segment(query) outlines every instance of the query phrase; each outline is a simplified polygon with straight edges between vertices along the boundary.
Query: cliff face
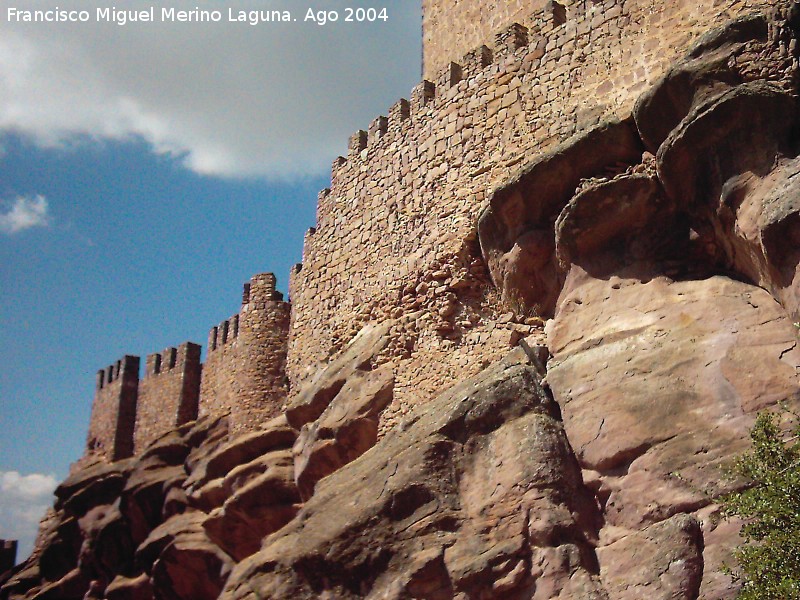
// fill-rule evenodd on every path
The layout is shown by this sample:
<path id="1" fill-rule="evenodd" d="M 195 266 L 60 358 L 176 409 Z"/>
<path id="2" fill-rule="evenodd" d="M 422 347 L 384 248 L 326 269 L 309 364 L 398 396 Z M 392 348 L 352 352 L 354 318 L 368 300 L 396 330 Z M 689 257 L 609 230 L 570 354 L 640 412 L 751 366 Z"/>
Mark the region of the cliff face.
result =
<path id="1" fill-rule="evenodd" d="M 280 416 L 245 436 L 234 434 L 225 418 L 204 418 L 167 433 L 137 457 L 77 471 L 59 487 L 35 551 L 2 588 L 2 598 L 223 599 L 307 598 L 546 599 L 734 598 L 737 589 L 721 570 L 737 542 L 738 523 L 719 521 L 715 498 L 738 485 L 724 477 L 723 468 L 746 444 L 755 412 L 782 404 L 798 407 L 800 218 L 797 39 L 800 10 L 793 4 L 741 19 L 708 34 L 654 86 L 643 93 L 629 117 L 596 125 L 522 166 L 495 190 L 476 225 L 481 254 L 497 292 L 497 313 L 516 310 L 504 320 L 513 349 L 502 359 L 429 401 L 404 407 L 388 431 L 380 430 L 396 396 L 396 372 L 383 358 L 414 313 L 366 325 L 341 353 L 305 381 Z M 515 322 L 533 313 L 549 318 L 545 331 L 515 328 Z"/>

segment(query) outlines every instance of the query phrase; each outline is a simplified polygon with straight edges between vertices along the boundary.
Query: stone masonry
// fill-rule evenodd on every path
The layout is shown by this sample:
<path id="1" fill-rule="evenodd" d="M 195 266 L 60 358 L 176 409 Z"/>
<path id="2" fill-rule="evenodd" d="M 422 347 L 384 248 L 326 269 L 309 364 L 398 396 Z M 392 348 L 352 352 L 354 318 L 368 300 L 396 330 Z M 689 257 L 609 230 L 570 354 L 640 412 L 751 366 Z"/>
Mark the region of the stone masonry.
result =
<path id="1" fill-rule="evenodd" d="M 240 312 L 212 329 L 209 335 L 208 350 L 202 380 L 199 412 L 201 416 L 229 412 L 232 430 L 239 431 L 252 429 L 279 413 L 288 391 L 285 372 L 290 306 L 276 290 L 276 277 L 270 273 L 255 275 L 244 288 Z"/>
<path id="2" fill-rule="evenodd" d="M 18 542 L 15 540 L 0 540 L 0 575 L 12 569 L 16 563 L 16 559 Z"/>
<path id="3" fill-rule="evenodd" d="M 636 98 L 659 79 L 699 36 L 721 23 L 753 11 L 762 4 L 746 0 L 679 0 L 667 3 L 654 0 L 575 1 L 541 7 L 537 2 L 506 2 L 502 18 L 516 18 L 526 6 L 532 10 L 520 23 L 509 23 L 492 39 L 486 34 L 496 23 L 477 16 L 485 43 L 433 75 L 429 68 L 448 54 L 435 49 L 457 35 L 458 11 L 473 10 L 479 2 L 446 3 L 433 0 L 426 2 L 426 80 L 350 140 L 348 155 L 334 160 L 330 187 L 319 195 L 316 226 L 306 235 L 302 262 L 290 275 L 292 314 L 287 369 L 293 392 L 317 366 L 335 356 L 366 322 L 394 319 L 392 354 L 385 359 L 396 371 L 395 399 L 384 415 L 383 430 L 400 418 L 410 404 L 423 402 L 454 382 L 474 374 L 499 357 L 528 328 L 535 327 L 537 314 L 515 315 L 506 307 L 494 314 L 486 298 L 492 294 L 475 240 L 476 222 L 491 193 L 520 164 L 551 150 L 578 132 L 606 120 L 630 119 Z"/>
<path id="4" fill-rule="evenodd" d="M 175 427 L 197 418 L 201 375 L 201 346 L 188 341 L 177 348 L 169 348 L 162 352 L 149 355 L 146 360 L 144 379 L 139 383 L 136 424 L 134 434 L 134 453 L 138 454 L 155 439 Z"/>
<path id="5" fill-rule="evenodd" d="M 537 16 L 536 10 L 545 9 L 558 19 L 563 18 L 565 13 L 564 0 L 560 3 L 546 0 L 460 0 L 456 2 L 449 0 L 422 0 L 423 22 L 422 28 L 423 44 L 423 77 L 432 79 L 446 67 L 449 62 L 458 60 L 472 50 L 493 39 L 493 35 L 515 22 L 528 26 L 532 17 Z"/>
<path id="6" fill-rule="evenodd" d="M 516 313 L 498 301 L 477 241 L 476 222 L 491 193 L 517 166 L 553 149 L 576 133 L 606 120 L 630 120 L 635 99 L 656 82 L 699 36 L 720 23 L 747 14 L 762 5 L 754 0 L 678 0 L 668 3 L 651 0 L 509 0 L 502 2 L 423 0 L 425 80 L 350 140 L 348 155 L 334 160 L 330 187 L 319 194 L 316 225 L 306 235 L 302 262 L 290 273 L 291 310 L 275 289 L 274 275 L 258 275 L 246 286 L 241 312 L 211 330 L 207 360 L 202 373 L 198 415 L 229 413 L 235 429 L 251 429 L 278 412 L 285 397 L 301 390 L 307 377 L 339 353 L 366 323 L 391 321 L 390 340 L 377 362 L 391 366 L 395 379 L 394 402 L 382 415 L 381 431 L 397 423 L 414 403 L 424 402 L 454 382 L 474 374 L 502 356 L 521 337 L 541 335 L 542 315 Z M 89 439 L 107 457 L 123 455 L 125 450 L 112 451 L 110 416 L 97 416 Z M 114 401 L 100 402 L 117 417 Z M 98 398 L 116 393 L 99 387 Z M 451 59 L 472 46 L 456 63 Z"/>
<path id="7" fill-rule="evenodd" d="M 143 379 L 139 379 L 140 357 L 128 356 L 98 372 L 96 392 L 91 415 L 86 453 L 72 468 L 76 469 L 97 460 L 114 461 L 140 454 L 152 442 L 165 433 L 202 415 L 229 415 L 232 431 L 252 430 L 280 412 L 287 395 L 285 367 L 290 306 L 275 289 L 276 279 L 270 272 L 254 276 L 244 287 L 242 306 L 239 313 L 211 330 L 206 364 L 201 364 L 201 346 L 190 342 L 147 356 Z"/>
<path id="8" fill-rule="evenodd" d="M 129 457 L 133 454 L 134 446 L 133 438 L 135 423 L 137 403 L 140 359 L 135 356 L 125 356 L 120 360 L 97 373 L 96 389 L 87 441 L 87 455 L 113 461 Z"/>

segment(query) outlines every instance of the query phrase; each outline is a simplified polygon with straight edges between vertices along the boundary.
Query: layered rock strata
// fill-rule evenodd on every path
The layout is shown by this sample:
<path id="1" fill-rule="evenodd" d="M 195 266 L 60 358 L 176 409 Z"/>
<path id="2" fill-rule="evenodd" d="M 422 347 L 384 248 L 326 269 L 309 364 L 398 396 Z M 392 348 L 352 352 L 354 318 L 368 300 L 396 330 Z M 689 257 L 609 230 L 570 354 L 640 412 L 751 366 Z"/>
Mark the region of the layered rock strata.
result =
<path id="1" fill-rule="evenodd" d="M 800 11 L 791 8 L 743 18 L 705 36 L 662 80 L 639 99 L 632 115 L 589 128 L 549 153 L 533 157 L 494 192 L 476 227 L 481 257 L 497 290 L 497 314 L 515 313 L 505 321 L 548 318 L 543 334 L 514 338 L 515 350 L 431 400 L 395 411 L 397 375 L 385 358 L 414 316 L 405 313 L 365 327 L 335 358 L 295 389 L 284 413 L 252 433 L 237 435 L 224 418 L 206 418 L 180 427 L 156 440 L 138 457 L 78 470 L 59 487 L 32 557 L 10 573 L 1 598 L 147 600 L 151 598 L 244 600 L 290 598 L 551 599 L 732 599 L 738 590 L 722 569 L 737 541 L 738 523 L 719 520 L 718 496 L 743 484 L 725 477 L 725 468 L 748 443 L 748 431 L 758 410 L 800 405 L 800 350 L 797 345 L 800 204 L 797 200 L 798 147 L 796 34 Z"/>

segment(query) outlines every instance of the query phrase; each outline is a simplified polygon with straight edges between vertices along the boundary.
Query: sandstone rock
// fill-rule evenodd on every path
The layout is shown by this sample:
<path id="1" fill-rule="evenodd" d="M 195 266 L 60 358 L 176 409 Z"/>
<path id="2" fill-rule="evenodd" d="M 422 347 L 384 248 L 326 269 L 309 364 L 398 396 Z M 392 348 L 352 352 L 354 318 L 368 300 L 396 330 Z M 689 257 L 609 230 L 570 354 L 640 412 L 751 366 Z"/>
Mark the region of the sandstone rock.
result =
<path id="1" fill-rule="evenodd" d="M 321 368 L 290 402 L 285 414 L 286 418 L 291 426 L 298 430 L 305 424 L 316 420 L 344 386 L 348 378 L 360 371 L 370 371 L 375 358 L 390 342 L 389 331 L 393 323 L 386 322 L 378 326 L 366 325 L 335 360 L 325 368 Z"/>
<path id="2" fill-rule="evenodd" d="M 109 600 L 151 600 L 154 596 L 150 578 L 145 574 L 141 574 L 133 578 L 118 576 L 105 588 L 105 597 Z"/>
<path id="3" fill-rule="evenodd" d="M 748 432 L 755 412 L 780 402 L 797 403 L 799 389 L 797 374 L 800 362 L 794 325 L 776 301 L 763 289 L 718 276 L 706 280 L 675 282 L 660 276 L 646 282 L 618 277 L 598 281 L 573 266 L 561 299 L 559 311 L 548 328 L 548 341 L 554 357 L 549 364 L 547 378 L 562 411 L 565 429 L 582 467 L 599 472 L 598 500 L 604 508 L 606 528 L 601 537 L 613 539 L 614 528 L 636 532 L 683 512 L 695 512 L 708 504 L 712 496 L 730 488 L 720 468 L 748 445 Z M 706 540 L 706 552 L 715 552 L 714 544 L 733 544 L 731 539 Z"/>
<path id="4" fill-rule="evenodd" d="M 795 121 L 795 101 L 790 95 L 767 83 L 759 81 L 740 85 L 694 108 L 675 130 L 671 132 L 659 149 L 657 156 L 659 178 L 668 196 L 681 206 L 696 214 L 710 204 L 715 206 L 726 183 L 733 177 L 749 172 L 762 176 L 770 172 L 778 156 L 788 150 L 788 137 Z"/>
<path id="5" fill-rule="evenodd" d="M 166 600 L 214 600 L 218 597 L 229 574 L 232 564 L 231 558 L 204 537 L 199 537 L 193 534 L 177 535 L 170 544 L 166 546 L 153 566 L 152 577 L 154 596 Z"/>
<path id="6" fill-rule="evenodd" d="M 233 468 L 228 473 L 223 479 L 223 488 L 228 495 L 234 494 L 238 490 L 246 486 L 249 482 L 272 469 L 291 468 L 293 471 L 294 465 L 294 456 L 291 448 L 268 452 L 251 461 Z"/>
<path id="7" fill-rule="evenodd" d="M 588 268 L 587 262 L 597 263 L 598 254 L 619 254 L 621 259 L 630 258 L 631 242 L 645 236 L 652 242 L 654 235 L 663 231 L 659 226 L 671 221 L 669 208 L 661 195 L 661 186 L 655 178 L 645 175 L 631 175 L 590 187 L 574 197 L 561 212 L 555 224 L 556 240 L 556 256 L 561 269 L 566 272 L 571 264 L 576 263 Z M 616 259 L 606 262 L 605 269 L 611 269 L 620 266 Z M 635 258 L 640 260 L 646 257 L 640 252 Z M 661 222 L 656 225 L 656 218 Z"/>
<path id="8" fill-rule="evenodd" d="M 333 472 L 362 454 L 377 442 L 378 422 L 381 412 L 391 403 L 394 385 L 393 369 L 388 365 L 366 373 L 356 373 L 350 377 L 319 418 L 311 424 L 304 425 L 294 446 L 295 462 L 295 477 L 301 496 L 306 499 L 312 495 L 316 483 L 323 477 Z"/>
<path id="9" fill-rule="evenodd" d="M 540 587 L 564 598 L 579 590 L 587 597 L 602 597 L 592 547 L 595 509 L 554 412 L 555 408 L 521 349 L 507 359 L 415 411 L 403 428 L 394 430 L 368 452 L 319 482 L 315 493 L 295 519 L 266 539 L 262 550 L 238 564 L 221 597 L 226 599 L 317 598 L 322 591 L 335 598 L 451 598 L 469 588 L 471 597 L 516 597 Z M 571 565 L 571 578 L 560 569 L 565 561 Z"/>
<path id="10" fill-rule="evenodd" d="M 235 467 L 248 462 L 268 452 L 278 449 L 290 448 L 297 437 L 297 432 L 291 428 L 284 417 L 280 416 L 264 425 L 261 430 L 239 436 L 230 441 L 218 445 L 192 472 L 184 484 L 187 490 L 191 491 L 202 488 L 215 480 L 223 478 L 229 471 Z"/>
<path id="11" fill-rule="evenodd" d="M 616 600 L 638 600 L 645 597 L 652 600 L 693 599 L 698 598 L 703 572 L 703 538 L 700 525 L 694 517 L 682 514 L 629 535 L 597 551 L 602 568 L 602 578 L 610 597 Z"/>
<path id="12" fill-rule="evenodd" d="M 117 504 L 94 507 L 79 520 L 82 542 L 80 553 L 80 570 L 109 582 L 117 574 L 132 574 L 134 570 L 133 560 L 135 547 L 129 525 L 120 512 Z"/>
<path id="13" fill-rule="evenodd" d="M 294 480 L 294 468 L 290 465 L 282 467 L 273 467 L 235 491 L 224 503 L 221 507 L 211 512 L 203 524 L 209 538 L 237 561 L 258 551 L 265 536 L 281 528 L 297 514 L 300 506 L 300 496 Z"/>
<path id="14" fill-rule="evenodd" d="M 113 463 L 98 463 L 85 469 L 80 470 L 70 476 L 56 488 L 55 493 L 57 500 L 55 504 L 56 509 L 62 508 L 75 515 L 83 514 L 92 507 L 113 502 L 119 495 L 135 462 L 133 458 Z"/>
<path id="15" fill-rule="evenodd" d="M 186 600 L 216 599 L 233 563 L 230 557 L 209 540 L 203 528 L 203 521 L 207 518 L 203 512 L 195 511 L 173 517 L 155 529 L 136 552 L 137 561 L 148 568 L 151 578 L 155 597 Z"/>
<path id="16" fill-rule="evenodd" d="M 86 574 L 79 569 L 74 569 L 56 582 L 45 585 L 33 595 L 29 596 L 34 600 L 63 600 L 82 599 L 89 589 L 90 581 Z"/>
<path id="17" fill-rule="evenodd" d="M 638 130 L 648 150 L 655 153 L 673 129 L 696 107 L 744 82 L 742 74 L 734 67 L 735 62 L 730 59 L 740 53 L 747 42 L 766 42 L 768 35 L 768 21 L 762 14 L 756 14 L 733 21 L 703 36 L 686 57 L 670 69 L 659 82 L 638 99 L 634 113 Z"/>
<path id="18" fill-rule="evenodd" d="M 166 466 L 154 469 L 145 468 L 140 464 L 132 473 L 121 493 L 120 504 L 120 510 L 127 520 L 129 524 L 130 533 L 136 546 L 146 538 L 150 531 L 163 521 L 163 509 L 166 496 L 170 489 L 181 485 L 186 480 L 186 473 L 182 464 L 177 466 Z M 151 457 L 143 457 L 143 462 L 148 462 Z"/>
<path id="19" fill-rule="evenodd" d="M 541 314 L 552 314 L 560 286 L 559 277 L 553 261 L 555 242 L 552 224 L 573 195 L 581 180 L 602 173 L 605 168 L 620 162 L 631 165 L 639 162 L 643 148 L 636 132 L 629 122 L 605 123 L 576 136 L 555 150 L 536 160 L 493 193 L 489 206 L 480 217 L 478 230 L 482 253 L 494 283 L 501 292 L 502 299 L 513 306 L 534 308 Z"/>

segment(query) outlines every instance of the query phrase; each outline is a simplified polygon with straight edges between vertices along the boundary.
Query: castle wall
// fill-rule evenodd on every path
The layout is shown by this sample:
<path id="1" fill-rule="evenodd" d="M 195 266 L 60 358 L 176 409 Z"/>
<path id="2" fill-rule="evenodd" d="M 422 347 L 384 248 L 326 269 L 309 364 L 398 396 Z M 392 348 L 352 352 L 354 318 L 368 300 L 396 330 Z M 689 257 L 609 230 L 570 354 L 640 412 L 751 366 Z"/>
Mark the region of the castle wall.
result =
<path id="1" fill-rule="evenodd" d="M 149 355 L 146 360 L 144 377 L 139 384 L 136 421 L 134 433 L 134 453 L 138 454 L 153 441 L 174 427 L 193 420 L 197 419 L 201 377 L 201 349 L 199 345 L 188 342 L 176 348 L 169 348 L 162 352 Z"/>
<path id="2" fill-rule="evenodd" d="M 233 431 L 244 431 L 256 428 L 260 424 L 279 414 L 287 395 L 285 368 L 290 306 L 275 289 L 276 279 L 270 272 L 254 276 L 244 287 L 243 300 L 240 312 L 210 331 L 207 356 L 203 369 L 199 410 L 200 416 L 230 412 L 230 423 Z"/>
<path id="3" fill-rule="evenodd" d="M 97 373 L 96 390 L 92 408 L 89 432 L 87 438 L 87 454 L 107 460 L 114 461 L 132 456 L 134 448 L 133 436 L 135 424 L 140 360 L 135 356 L 125 356 L 124 358 Z"/>
<path id="4" fill-rule="evenodd" d="M 4 540 L 0 539 L 0 575 L 12 569 L 16 563 L 16 559 L 18 543 L 16 540 Z"/>
<path id="5" fill-rule="evenodd" d="M 456 380 L 471 375 L 502 354 L 534 321 L 515 322 L 511 316 L 492 314 L 483 269 L 474 243 L 476 223 L 491 190 L 506 178 L 510 170 L 603 119 L 628 117 L 639 94 L 653 84 L 699 35 L 720 23 L 761 6 L 750 0 L 679 0 L 667 3 L 655 0 L 571 2 L 564 23 L 549 9 L 528 21 L 532 28 L 509 27 L 491 42 L 493 48 L 479 48 L 413 89 L 409 101 L 402 100 L 351 139 L 348 155 L 333 162 L 331 189 L 320 193 L 316 227 L 306 235 L 302 265 L 294 268 L 289 281 L 293 308 L 287 371 L 295 390 L 313 366 L 334 356 L 367 320 L 400 319 L 393 329 L 392 351 L 382 359 L 396 366 L 395 400 L 386 415 L 386 425 L 400 417 L 406 405 L 424 400 Z M 465 9 L 478 3 L 463 2 Z"/>
<path id="6" fill-rule="evenodd" d="M 558 12 L 559 7 L 546 0 L 460 0 L 456 3 L 452 0 L 422 0 L 423 77 L 432 78 L 446 67 L 449 62 L 457 61 L 471 50 L 493 39 L 495 33 L 514 23 L 519 23 L 526 26 L 533 26 L 532 20 L 539 17 L 539 11 L 549 5 Z M 567 5 L 570 0 L 562 0 L 561 5 Z"/>

